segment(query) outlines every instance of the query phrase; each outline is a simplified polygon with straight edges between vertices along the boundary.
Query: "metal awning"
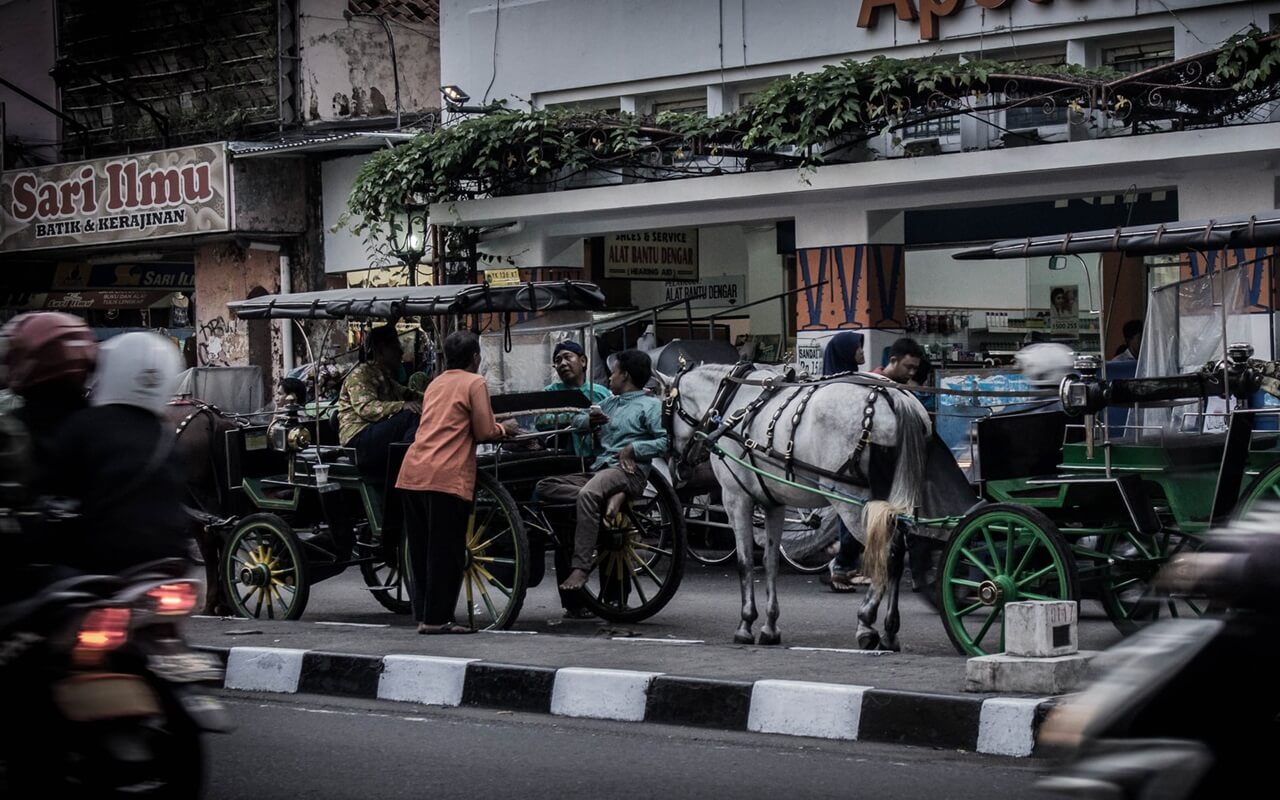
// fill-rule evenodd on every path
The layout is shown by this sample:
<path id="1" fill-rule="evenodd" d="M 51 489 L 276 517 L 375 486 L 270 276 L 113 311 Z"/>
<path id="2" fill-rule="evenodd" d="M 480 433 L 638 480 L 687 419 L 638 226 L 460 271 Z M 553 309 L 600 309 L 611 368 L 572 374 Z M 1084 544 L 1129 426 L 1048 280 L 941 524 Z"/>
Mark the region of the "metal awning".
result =
<path id="1" fill-rule="evenodd" d="M 1213 251 L 1239 247 L 1262 247 L 1280 244 L 1280 210 L 1268 210 L 1249 215 L 1206 220 L 1164 223 L 999 241 L 989 246 L 961 251 L 952 257 L 961 260 L 995 259 L 1120 251 L 1136 254 L 1173 254 L 1192 251 Z"/>
<path id="2" fill-rule="evenodd" d="M 607 301 L 598 286 L 590 282 L 566 280 L 500 286 L 483 284 L 326 290 L 315 292 L 266 295 L 247 300 L 229 302 L 228 307 L 241 319 L 305 318 L 320 319 L 375 318 L 389 319 L 394 317 L 564 310 L 598 310 L 605 307 Z"/>
<path id="3" fill-rule="evenodd" d="M 353 131 L 289 140 L 281 140 L 266 142 L 229 142 L 227 146 L 229 152 L 236 158 L 243 158 L 299 155 L 320 152 L 368 152 L 410 141 L 417 133 L 394 131 L 371 132 Z"/>

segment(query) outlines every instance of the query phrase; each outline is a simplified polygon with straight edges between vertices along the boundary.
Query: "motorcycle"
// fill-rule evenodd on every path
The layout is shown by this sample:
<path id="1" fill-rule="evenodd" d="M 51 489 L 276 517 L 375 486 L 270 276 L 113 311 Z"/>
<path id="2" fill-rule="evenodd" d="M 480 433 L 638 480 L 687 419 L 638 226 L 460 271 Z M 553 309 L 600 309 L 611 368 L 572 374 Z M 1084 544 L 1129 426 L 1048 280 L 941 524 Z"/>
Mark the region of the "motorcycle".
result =
<path id="1" fill-rule="evenodd" d="M 1039 788 L 1071 797 L 1146 800 L 1249 796 L 1268 781 L 1270 761 L 1280 732 L 1280 688 L 1275 679 L 1280 660 L 1280 533 L 1276 532 L 1277 511 L 1272 509 L 1212 535 L 1203 551 L 1174 558 L 1162 571 L 1156 583 L 1165 593 L 1198 598 L 1204 617 L 1169 619 L 1152 624 L 1099 657 L 1109 666 L 1101 678 L 1074 699 L 1054 709 L 1040 730 L 1040 746 L 1065 753 L 1065 763 L 1039 784 Z"/>
<path id="2" fill-rule="evenodd" d="M 11 728 L 5 755 L 8 788 L 14 796 L 26 797 L 58 787 L 71 797 L 145 796 L 175 798 L 198 797 L 203 784 L 202 733 L 230 731 L 229 718 L 219 702 L 201 691 L 201 684 L 220 681 L 223 671 L 220 660 L 187 647 L 178 624 L 196 608 L 200 584 L 185 577 L 189 566 L 181 558 L 144 565 L 121 575 L 72 575 L 54 581 L 32 596 L 0 609 L 0 692 Z"/>

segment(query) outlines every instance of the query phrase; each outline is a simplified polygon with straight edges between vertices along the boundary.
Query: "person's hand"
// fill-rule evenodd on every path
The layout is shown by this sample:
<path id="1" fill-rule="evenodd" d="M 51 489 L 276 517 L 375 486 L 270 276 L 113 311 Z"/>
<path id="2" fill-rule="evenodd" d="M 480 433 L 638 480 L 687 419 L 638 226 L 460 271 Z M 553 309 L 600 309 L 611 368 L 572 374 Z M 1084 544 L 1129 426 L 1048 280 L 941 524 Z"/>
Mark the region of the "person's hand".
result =
<path id="1" fill-rule="evenodd" d="M 618 456 L 619 465 L 624 472 L 632 475 L 636 474 L 638 468 L 635 459 L 633 446 L 628 444 L 619 451 Z"/>
<path id="2" fill-rule="evenodd" d="M 597 408 L 591 408 L 588 415 L 590 427 L 594 429 L 600 427 L 608 422 L 610 418 Z"/>
<path id="3" fill-rule="evenodd" d="M 508 438 L 519 434 L 521 429 L 516 419 L 507 419 L 500 424 Z"/>
<path id="4" fill-rule="evenodd" d="M 404 404 L 404 409 L 412 411 L 415 414 L 420 415 L 422 411 L 422 403 L 418 401 L 406 401 Z"/>

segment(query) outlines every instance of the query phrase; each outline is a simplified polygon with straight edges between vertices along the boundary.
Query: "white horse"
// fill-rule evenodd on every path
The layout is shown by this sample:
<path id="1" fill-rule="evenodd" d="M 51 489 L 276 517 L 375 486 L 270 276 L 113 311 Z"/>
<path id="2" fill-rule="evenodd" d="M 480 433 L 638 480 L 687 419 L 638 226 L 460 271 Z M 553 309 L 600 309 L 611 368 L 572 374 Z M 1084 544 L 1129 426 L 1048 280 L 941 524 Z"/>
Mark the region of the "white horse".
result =
<path id="1" fill-rule="evenodd" d="M 659 376 L 672 443 L 673 466 L 679 475 L 709 456 L 723 493 L 725 509 L 735 532 L 742 598 L 741 622 L 734 636 L 735 643 L 753 643 L 752 626 L 757 617 L 753 585 L 753 506 L 761 506 L 765 519 L 766 618 L 757 643 L 764 645 L 780 644 L 776 580 L 785 507 L 816 508 L 830 504 L 854 534 L 865 529 L 864 571 L 872 582 L 858 615 L 857 639 L 861 648 L 899 650 L 898 584 L 905 560 L 904 536 L 898 534 L 897 515 L 914 513 L 921 493 L 931 420 L 917 398 L 892 383 L 864 376 L 859 383 L 840 381 L 817 384 L 785 384 L 776 372 L 754 367 L 744 374 L 729 365 L 702 365 L 673 377 Z M 872 454 L 881 448 L 891 448 L 897 459 L 891 476 L 872 466 Z M 864 506 L 814 493 L 789 484 L 798 484 L 866 501 Z M 874 628 L 880 600 L 888 600 L 883 638 Z M 729 456 L 751 464 L 755 469 L 712 453 L 708 437 Z M 864 419 L 869 419 L 867 444 L 859 445 L 864 436 Z M 779 383 L 773 390 L 759 385 L 768 379 Z"/>

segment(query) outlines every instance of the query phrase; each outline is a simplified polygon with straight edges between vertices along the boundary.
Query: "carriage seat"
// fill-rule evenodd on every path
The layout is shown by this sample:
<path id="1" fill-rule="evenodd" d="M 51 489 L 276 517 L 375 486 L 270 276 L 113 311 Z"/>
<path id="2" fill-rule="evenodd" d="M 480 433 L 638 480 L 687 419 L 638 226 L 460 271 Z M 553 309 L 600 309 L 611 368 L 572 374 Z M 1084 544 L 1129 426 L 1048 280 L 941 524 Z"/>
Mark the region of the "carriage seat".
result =
<path id="1" fill-rule="evenodd" d="M 297 457 L 300 462 L 310 464 L 320 463 L 354 465 L 356 461 L 356 452 L 354 448 L 335 446 L 322 446 L 306 447 L 297 453 Z"/>

